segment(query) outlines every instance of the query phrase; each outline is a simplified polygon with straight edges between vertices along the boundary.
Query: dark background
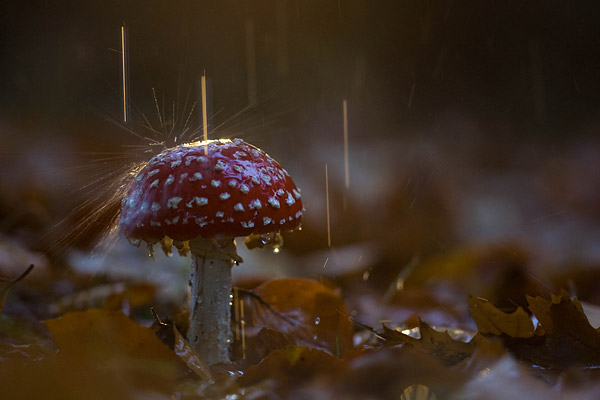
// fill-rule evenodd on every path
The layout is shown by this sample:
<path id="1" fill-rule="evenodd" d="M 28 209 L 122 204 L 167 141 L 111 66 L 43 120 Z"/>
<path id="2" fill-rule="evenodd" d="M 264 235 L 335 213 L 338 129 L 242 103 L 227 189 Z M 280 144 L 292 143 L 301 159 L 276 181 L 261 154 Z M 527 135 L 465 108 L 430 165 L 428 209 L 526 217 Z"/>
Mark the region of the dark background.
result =
<path id="1" fill-rule="evenodd" d="M 321 1 L 3 1 L 0 5 L 1 31 L 0 92 L 0 134 L 3 171 L 0 175 L 0 228 L 2 232 L 45 231 L 48 244 L 67 234 L 92 229 L 84 245 L 110 224 L 111 215 L 118 211 L 118 189 L 132 162 L 149 159 L 148 150 L 156 152 L 163 146 L 147 146 L 150 137 L 167 145 L 199 137 L 199 106 L 191 110 L 199 95 L 199 80 L 204 71 L 212 82 L 210 136 L 240 137 L 265 149 L 291 171 L 303 191 L 307 212 L 302 233 L 287 241 L 287 248 L 301 252 L 326 246 L 324 163 L 328 163 L 333 246 L 376 241 L 379 253 L 403 263 L 414 255 L 444 251 L 460 243 L 518 240 L 536 253 L 600 260 L 598 221 L 600 217 L 598 111 L 600 104 L 600 34 L 598 5 L 593 1 L 400 1 L 322 0 Z M 121 123 L 121 24 L 128 27 L 131 122 Z M 348 100 L 351 188 L 344 188 L 342 99 Z M 256 100 L 248 92 L 247 43 L 255 48 Z M 62 233 L 56 234 L 56 222 L 67 218 Z M 191 130 L 182 132 L 189 112 Z"/>
<path id="2" fill-rule="evenodd" d="M 435 114 L 451 109 L 465 109 L 493 135 L 494 131 L 526 129 L 529 134 L 564 135 L 583 122 L 596 119 L 600 97 L 600 36 L 596 1 L 370 1 L 344 0 L 316 1 L 254 1 L 3 1 L 0 7 L 2 36 L 0 95 L 3 119 L 24 118 L 55 126 L 94 117 L 94 109 L 118 117 L 120 101 L 120 27 L 123 22 L 129 28 L 131 100 L 149 116 L 153 110 L 151 87 L 155 87 L 159 96 L 182 100 L 189 89 L 196 95 L 197 81 L 204 70 L 214 83 L 213 110 L 224 110 L 217 119 L 233 115 L 246 105 L 245 21 L 254 21 L 258 94 L 269 106 L 300 114 L 338 105 L 341 98 L 347 98 L 361 114 L 364 124 L 377 128 L 408 124 L 426 124 Z"/>

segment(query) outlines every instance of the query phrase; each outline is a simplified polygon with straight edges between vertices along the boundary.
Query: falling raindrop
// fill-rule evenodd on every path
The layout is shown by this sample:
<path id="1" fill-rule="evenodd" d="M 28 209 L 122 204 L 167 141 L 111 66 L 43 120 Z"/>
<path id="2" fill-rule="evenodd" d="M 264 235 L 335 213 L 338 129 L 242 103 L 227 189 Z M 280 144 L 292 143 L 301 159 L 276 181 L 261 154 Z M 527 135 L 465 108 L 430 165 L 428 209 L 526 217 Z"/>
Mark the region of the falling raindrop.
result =
<path id="1" fill-rule="evenodd" d="M 321 324 L 320 323 L 320 317 L 316 317 L 318 318 L 315 318 L 314 324 L 317 325 Z"/>

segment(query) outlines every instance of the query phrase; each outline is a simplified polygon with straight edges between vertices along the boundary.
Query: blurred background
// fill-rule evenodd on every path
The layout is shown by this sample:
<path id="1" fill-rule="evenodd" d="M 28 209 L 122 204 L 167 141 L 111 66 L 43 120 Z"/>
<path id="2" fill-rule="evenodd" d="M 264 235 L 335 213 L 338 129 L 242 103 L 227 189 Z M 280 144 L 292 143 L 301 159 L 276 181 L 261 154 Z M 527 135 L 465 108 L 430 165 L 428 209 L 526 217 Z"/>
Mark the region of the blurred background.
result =
<path id="1" fill-rule="evenodd" d="M 600 258 L 600 32 L 596 2 L 447 0 L 441 1 L 296 0 L 200 1 L 3 1 L 0 5 L 0 274 L 11 277 L 31 263 L 51 271 L 69 268 L 100 274 L 114 268 L 120 279 L 136 265 L 151 265 L 144 251 L 123 244 L 117 230 L 110 234 L 119 205 L 119 190 L 131 167 L 165 146 L 198 137 L 202 123 L 199 112 L 200 78 L 205 73 L 209 82 L 209 137 L 239 137 L 264 149 L 286 167 L 302 190 L 306 212 L 302 230 L 285 236 L 286 244 L 281 254 L 253 251 L 239 270 L 239 282 L 262 277 L 290 275 L 329 279 L 348 290 L 382 294 L 411 282 L 418 286 L 438 275 L 460 276 L 463 291 L 487 294 L 503 283 L 555 288 L 545 277 L 551 274 L 558 285 L 573 284 L 587 300 L 600 300 L 595 272 Z M 127 27 L 129 120 L 123 123 L 121 26 Z M 344 143 L 344 100 L 347 112 L 347 163 Z M 577 269 L 585 278 L 563 276 Z M 101 260 L 89 262 L 89 254 L 101 254 Z M 98 240 L 113 243 L 98 251 Z M 458 264 L 468 266 L 459 271 L 448 266 Z M 75 285 L 55 290 L 69 293 Z M 175 256 L 173 263 L 188 265 Z M 179 283 L 185 287 L 185 271 Z"/>

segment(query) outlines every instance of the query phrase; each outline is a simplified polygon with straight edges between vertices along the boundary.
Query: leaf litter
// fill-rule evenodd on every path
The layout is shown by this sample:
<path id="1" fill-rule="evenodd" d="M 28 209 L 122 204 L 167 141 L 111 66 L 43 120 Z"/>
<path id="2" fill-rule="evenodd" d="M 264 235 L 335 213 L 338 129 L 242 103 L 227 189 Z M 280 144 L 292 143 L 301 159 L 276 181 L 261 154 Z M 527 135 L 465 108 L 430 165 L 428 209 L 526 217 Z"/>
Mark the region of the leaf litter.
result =
<path id="1" fill-rule="evenodd" d="M 38 397 L 42 392 L 47 399 L 89 398 L 96 399 L 173 398 L 177 399 L 330 398 L 372 399 L 410 398 L 417 393 L 425 398 L 499 398 L 499 387 L 510 387 L 506 393 L 525 393 L 530 398 L 579 398 L 583 393 L 598 394 L 596 382 L 600 360 L 600 332 L 589 323 L 585 310 L 596 310 L 594 304 L 580 302 L 566 292 L 545 290 L 527 273 L 527 257 L 521 251 L 474 248 L 459 249 L 425 259 L 412 270 L 378 288 L 378 281 L 348 277 L 344 269 L 319 281 L 301 278 L 282 278 L 240 282 L 233 298 L 231 327 L 235 334 L 231 363 L 206 366 L 185 340 L 187 314 L 183 306 L 161 296 L 160 280 L 133 280 L 123 283 L 118 277 L 70 271 L 44 273 L 45 288 L 33 269 L 25 279 L 3 278 L 0 285 L 3 308 L 0 314 L 0 385 L 3 399 L 25 399 Z M 364 316 L 370 322 L 377 318 L 385 317 L 371 326 L 361 322 Z"/>

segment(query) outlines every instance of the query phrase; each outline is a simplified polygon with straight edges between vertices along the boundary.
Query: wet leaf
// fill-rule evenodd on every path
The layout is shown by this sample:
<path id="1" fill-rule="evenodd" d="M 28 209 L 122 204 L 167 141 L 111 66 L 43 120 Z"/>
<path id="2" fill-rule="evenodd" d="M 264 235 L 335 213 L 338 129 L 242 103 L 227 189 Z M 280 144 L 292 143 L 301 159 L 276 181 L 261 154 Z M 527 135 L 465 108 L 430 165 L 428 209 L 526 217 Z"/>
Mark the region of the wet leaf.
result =
<path id="1" fill-rule="evenodd" d="M 40 322 L 28 320 L 15 316 L 6 314 L 0 314 L 0 363 L 13 363 L 13 365 L 24 364 L 28 362 L 41 360 L 57 351 L 53 342 L 50 338 L 46 329 Z"/>
<path id="2" fill-rule="evenodd" d="M 503 312 L 496 308 L 492 303 L 485 299 L 473 296 L 469 296 L 469 311 L 478 328 L 479 333 L 488 333 L 496 335 L 505 334 L 511 337 L 527 338 L 532 337 L 535 333 L 535 329 L 529 316 L 522 307 L 518 307 L 515 311 L 509 314 Z"/>
<path id="3" fill-rule="evenodd" d="M 326 351 L 331 354 L 343 356 L 353 349 L 353 327 L 347 316 L 346 308 L 340 295 L 331 289 L 315 281 L 295 278 L 270 280 L 252 291 L 261 301 L 253 301 L 251 305 L 253 326 L 257 328 L 265 327 L 282 333 L 295 340 L 297 344 L 315 347 Z"/>
<path id="4" fill-rule="evenodd" d="M 528 297 L 529 307 L 538 320 L 541 327 L 540 331 L 541 337 L 530 340 L 507 340 L 507 345 L 518 357 L 528 360 L 534 364 L 547 367 L 562 369 L 572 365 L 577 365 L 597 368 L 600 364 L 600 331 L 591 326 L 578 301 L 570 298 L 565 290 L 559 295 L 552 295 L 550 300 L 539 297 Z"/>
<path id="5" fill-rule="evenodd" d="M 316 349 L 303 346 L 288 346 L 270 354 L 259 364 L 248 368 L 238 382 L 242 386 L 252 385 L 267 379 L 275 380 L 279 386 L 288 388 L 319 375 L 333 376 L 341 371 L 342 361 L 323 351 Z"/>
<path id="6" fill-rule="evenodd" d="M 250 365 L 257 364 L 272 352 L 293 344 L 293 340 L 280 332 L 269 328 L 263 328 L 256 332 L 252 330 L 247 330 L 244 342 L 241 339 L 234 342 L 234 346 L 232 359 L 237 360 L 242 360 L 241 365 Z"/>
<path id="7" fill-rule="evenodd" d="M 129 399 L 142 397 L 167 398 L 175 386 L 177 378 L 181 376 L 185 368 L 175 354 L 156 338 L 152 331 L 135 323 L 119 312 L 108 312 L 100 310 L 89 310 L 69 314 L 57 319 L 46 321 L 46 325 L 52 334 L 59 350 L 55 355 L 18 367 L 0 367 L 0 380 L 5 379 L 0 385 L 3 389 L 3 398 L 18 399 L 39 398 L 40 392 L 48 399 L 71 399 L 82 398 L 94 400 L 117 399 Z"/>
<path id="8" fill-rule="evenodd" d="M 471 355 L 476 348 L 476 344 L 473 340 L 467 343 L 452 339 L 446 331 L 441 332 L 434 329 L 426 323 L 419 321 L 418 324 L 419 339 L 383 325 L 383 331 L 377 335 L 384 339 L 386 345 L 391 346 L 402 344 L 406 344 L 410 345 L 419 351 L 433 356 L 451 365 L 458 363 Z"/>

